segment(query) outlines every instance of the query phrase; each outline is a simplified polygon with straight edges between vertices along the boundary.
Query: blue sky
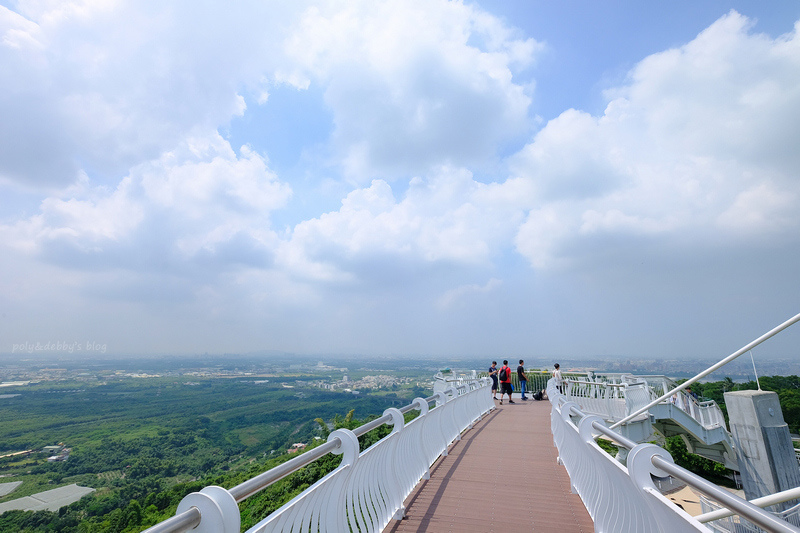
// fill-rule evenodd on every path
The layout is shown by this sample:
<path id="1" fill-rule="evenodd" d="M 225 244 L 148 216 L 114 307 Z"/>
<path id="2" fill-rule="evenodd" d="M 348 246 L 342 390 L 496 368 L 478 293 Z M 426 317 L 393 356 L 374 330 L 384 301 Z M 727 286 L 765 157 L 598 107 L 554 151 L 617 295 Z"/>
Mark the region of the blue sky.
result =
<path id="1" fill-rule="evenodd" d="M 211 4 L 90 0 L 0 2 L 0 351 L 63 342 L 105 346 L 112 355 L 283 352 L 302 354 L 362 354 L 563 357 L 722 357 L 798 312 L 800 119 L 800 5 L 795 2 L 449 2 L 437 0 Z M 795 355 L 800 334 L 789 330 L 759 349 L 764 357 Z"/>

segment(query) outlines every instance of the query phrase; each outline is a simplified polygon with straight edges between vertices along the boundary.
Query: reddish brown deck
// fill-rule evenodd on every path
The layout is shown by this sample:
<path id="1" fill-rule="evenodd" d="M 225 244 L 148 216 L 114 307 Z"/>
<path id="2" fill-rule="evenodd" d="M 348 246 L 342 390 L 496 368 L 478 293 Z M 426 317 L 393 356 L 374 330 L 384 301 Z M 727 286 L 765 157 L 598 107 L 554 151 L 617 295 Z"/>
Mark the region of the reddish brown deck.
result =
<path id="1" fill-rule="evenodd" d="M 448 456 L 440 458 L 431 468 L 431 479 L 422 481 L 406 500 L 406 517 L 401 521 L 391 521 L 383 533 L 418 532 L 498 533 L 535 532 L 570 533 L 577 532 L 593 533 L 594 525 L 578 496 L 571 493 L 569 478 L 563 466 L 557 465 L 557 453 L 550 430 L 550 404 L 546 401 L 521 402 L 515 399 L 516 404 L 499 406 L 461 436 L 462 440 L 451 446 Z"/>

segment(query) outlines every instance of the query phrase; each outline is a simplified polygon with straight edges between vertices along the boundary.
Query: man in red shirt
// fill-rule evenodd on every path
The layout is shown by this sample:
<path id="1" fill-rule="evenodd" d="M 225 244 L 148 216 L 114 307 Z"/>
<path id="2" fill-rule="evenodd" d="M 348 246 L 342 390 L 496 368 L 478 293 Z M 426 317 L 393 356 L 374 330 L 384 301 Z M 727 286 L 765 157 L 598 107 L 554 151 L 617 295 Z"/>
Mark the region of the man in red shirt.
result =
<path id="1" fill-rule="evenodd" d="M 515 403 L 511 398 L 512 391 L 511 380 L 511 370 L 508 366 L 508 360 L 503 360 L 503 367 L 501 367 L 499 374 L 501 388 L 500 395 L 500 404 L 503 405 L 503 395 L 507 393 L 509 398 L 509 403 Z"/>

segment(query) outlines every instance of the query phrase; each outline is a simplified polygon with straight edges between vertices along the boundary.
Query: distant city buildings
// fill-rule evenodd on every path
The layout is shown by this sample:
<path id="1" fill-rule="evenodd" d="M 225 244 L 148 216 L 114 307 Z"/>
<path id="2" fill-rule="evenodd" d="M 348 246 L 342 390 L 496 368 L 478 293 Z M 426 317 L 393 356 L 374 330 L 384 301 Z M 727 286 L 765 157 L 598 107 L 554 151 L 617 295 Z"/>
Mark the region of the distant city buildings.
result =
<path id="1" fill-rule="evenodd" d="M 308 382 L 297 382 L 298 384 L 303 383 L 307 383 L 317 388 L 335 391 L 338 390 L 355 394 L 360 394 L 359 389 L 382 390 L 393 390 L 413 383 L 415 379 L 408 377 L 401 377 L 386 375 L 382 375 L 366 376 L 358 380 L 352 381 L 345 374 L 341 380 L 319 380 Z"/>
<path id="2" fill-rule="evenodd" d="M 300 363 L 295 360 L 288 364 L 275 358 L 258 360 L 223 357 L 193 361 L 179 358 L 165 361 L 160 359 L 131 361 L 127 360 L 112 360 L 60 359 L 55 361 L 40 357 L 19 359 L 18 354 L 7 356 L 0 354 L 0 391 L 15 394 L 27 387 L 52 381 L 81 382 L 99 385 L 123 379 L 175 378 L 175 382 L 191 386 L 200 381 L 192 378 L 246 378 L 255 383 L 265 383 L 272 377 L 274 382 L 287 377 L 300 378 L 295 386 L 299 388 L 311 386 L 329 390 L 381 390 L 408 385 L 426 388 L 431 384 L 420 379 L 422 375 L 431 375 L 448 364 L 452 368 L 481 370 L 491 358 L 454 360 L 440 359 L 419 359 L 399 357 L 388 359 L 349 358 L 343 357 L 327 363 L 321 361 Z M 561 367 L 578 371 L 613 372 L 640 374 L 663 374 L 673 378 L 691 377 L 716 362 L 716 359 L 696 357 L 675 358 L 617 358 L 610 356 L 594 359 L 560 359 Z M 760 359 L 754 357 L 759 375 L 800 375 L 800 359 L 793 356 Z M 737 382 L 752 380 L 754 375 L 751 361 L 746 357 L 707 377 L 709 381 L 730 377 Z M 552 368 L 552 361 L 538 357 L 525 357 L 531 371 Z M 82 392 L 83 388 L 70 388 L 48 390 L 52 395 Z M 384 368 L 386 373 L 405 374 L 407 381 L 383 373 Z M 364 374 L 376 374 L 353 380 L 353 373 Z M 191 381 L 185 382 L 179 379 L 188 377 Z"/>

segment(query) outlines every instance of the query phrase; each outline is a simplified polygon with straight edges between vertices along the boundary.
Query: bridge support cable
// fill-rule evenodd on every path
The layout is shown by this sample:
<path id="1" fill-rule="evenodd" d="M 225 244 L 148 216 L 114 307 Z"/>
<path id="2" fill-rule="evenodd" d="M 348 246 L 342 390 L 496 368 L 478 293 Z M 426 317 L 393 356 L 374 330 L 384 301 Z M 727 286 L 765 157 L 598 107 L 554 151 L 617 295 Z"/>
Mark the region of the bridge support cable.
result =
<path id="1" fill-rule="evenodd" d="M 738 497 L 697 475 L 676 465 L 670 461 L 665 461 L 662 457 L 654 456 L 652 460 L 653 465 L 670 475 L 684 482 L 728 508 L 732 514 L 737 514 L 769 532 L 792 533 L 800 530 L 787 522 L 779 519 L 773 515 L 750 502 Z"/>
<path id="2" fill-rule="evenodd" d="M 631 420 L 645 412 L 655 405 L 667 399 L 673 394 L 689 387 L 696 382 L 727 364 L 778 333 L 800 321 L 800 313 L 793 317 L 756 339 L 702 372 L 656 399 L 652 401 L 648 404 L 620 420 L 609 426 L 613 429 Z"/>
<path id="3" fill-rule="evenodd" d="M 792 489 L 750 500 L 750 503 L 760 508 L 763 508 L 782 503 L 800 498 L 800 486 Z M 695 517 L 700 523 L 706 523 L 735 515 L 736 513 L 726 508 L 722 508 L 699 515 Z"/>

